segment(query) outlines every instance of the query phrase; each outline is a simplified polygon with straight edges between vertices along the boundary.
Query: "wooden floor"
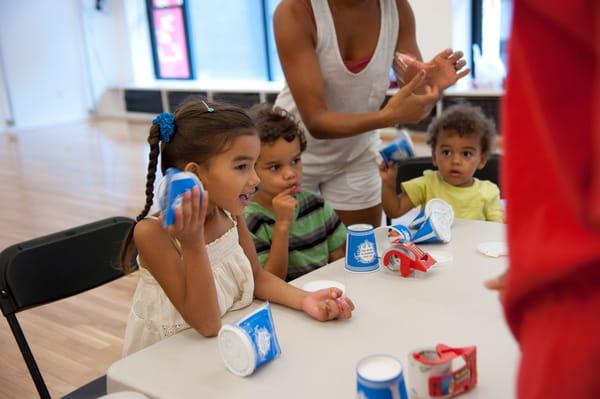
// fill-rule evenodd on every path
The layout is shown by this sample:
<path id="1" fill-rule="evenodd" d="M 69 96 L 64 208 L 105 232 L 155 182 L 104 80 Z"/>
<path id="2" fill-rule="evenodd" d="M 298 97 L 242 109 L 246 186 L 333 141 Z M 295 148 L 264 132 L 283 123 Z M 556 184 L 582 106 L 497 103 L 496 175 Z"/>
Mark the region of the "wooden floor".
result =
<path id="1" fill-rule="evenodd" d="M 136 216 L 143 204 L 147 150 L 145 142 L 147 125 L 118 122 L 89 123 L 0 133 L 0 251 L 11 244 L 109 216 L 119 215 Z M 73 298 L 17 314 L 52 396 L 58 397 L 103 374 L 111 363 L 120 358 L 125 324 L 137 278 L 135 274 Z M 0 398 L 36 398 L 37 393 L 5 319 L 0 317 Z"/>

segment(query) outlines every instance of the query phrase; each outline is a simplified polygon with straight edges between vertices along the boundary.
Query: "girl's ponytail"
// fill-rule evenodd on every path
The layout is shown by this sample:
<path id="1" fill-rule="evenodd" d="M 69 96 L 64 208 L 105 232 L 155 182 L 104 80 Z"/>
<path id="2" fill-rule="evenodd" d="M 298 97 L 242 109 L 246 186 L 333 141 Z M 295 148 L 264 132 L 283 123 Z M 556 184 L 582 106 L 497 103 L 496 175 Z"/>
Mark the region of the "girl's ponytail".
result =
<path id="1" fill-rule="evenodd" d="M 133 238 L 133 234 L 135 227 L 138 222 L 146 217 L 153 203 L 154 189 L 154 184 L 156 176 L 156 172 L 160 150 L 159 142 L 160 140 L 160 130 L 158 125 L 152 124 L 148 138 L 148 142 L 150 146 L 149 158 L 146 182 L 146 202 L 144 208 L 136 218 L 135 222 L 131 227 L 128 232 L 123 243 L 120 254 L 120 262 L 122 270 L 126 273 L 133 271 L 132 264 L 136 251 L 135 247 L 132 242 Z"/>
<path id="2" fill-rule="evenodd" d="M 148 139 L 150 147 L 148 168 L 147 173 L 146 188 L 145 192 L 146 196 L 146 202 L 144 208 L 136 218 L 136 223 L 146 217 L 153 203 L 153 198 L 154 184 L 156 176 L 156 172 L 158 161 L 158 157 L 160 152 L 159 145 L 159 126 L 155 125 L 152 125 Z"/>

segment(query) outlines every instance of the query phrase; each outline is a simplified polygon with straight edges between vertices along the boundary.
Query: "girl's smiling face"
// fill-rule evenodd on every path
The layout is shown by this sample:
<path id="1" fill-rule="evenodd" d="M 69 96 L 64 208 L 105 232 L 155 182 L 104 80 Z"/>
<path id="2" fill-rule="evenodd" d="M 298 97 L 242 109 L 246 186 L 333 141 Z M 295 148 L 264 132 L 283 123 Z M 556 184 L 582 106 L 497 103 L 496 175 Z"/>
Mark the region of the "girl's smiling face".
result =
<path id="1" fill-rule="evenodd" d="M 225 151 L 211 158 L 207 165 L 200 166 L 198 172 L 199 177 L 209 194 L 210 204 L 215 205 L 228 211 L 235 216 L 242 215 L 244 207 L 248 204 L 248 198 L 254 191 L 260 180 L 256 174 L 254 167 L 260 153 L 260 140 L 257 134 L 237 136 L 228 146 Z"/>

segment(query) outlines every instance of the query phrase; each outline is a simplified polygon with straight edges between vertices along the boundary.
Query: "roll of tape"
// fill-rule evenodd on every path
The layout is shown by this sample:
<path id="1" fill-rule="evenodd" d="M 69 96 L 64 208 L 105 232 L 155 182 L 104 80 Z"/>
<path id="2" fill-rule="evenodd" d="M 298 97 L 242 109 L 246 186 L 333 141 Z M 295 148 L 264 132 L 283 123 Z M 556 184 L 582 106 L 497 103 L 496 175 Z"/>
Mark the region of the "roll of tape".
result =
<path id="1" fill-rule="evenodd" d="M 469 390 L 474 387 L 477 381 L 476 358 L 476 347 L 452 348 L 439 343 L 435 348 L 423 348 L 412 351 L 409 356 L 408 376 L 409 380 L 409 395 L 411 399 L 428 399 L 451 398 Z M 454 371 L 453 366 L 454 360 L 463 359 L 463 364 Z"/>

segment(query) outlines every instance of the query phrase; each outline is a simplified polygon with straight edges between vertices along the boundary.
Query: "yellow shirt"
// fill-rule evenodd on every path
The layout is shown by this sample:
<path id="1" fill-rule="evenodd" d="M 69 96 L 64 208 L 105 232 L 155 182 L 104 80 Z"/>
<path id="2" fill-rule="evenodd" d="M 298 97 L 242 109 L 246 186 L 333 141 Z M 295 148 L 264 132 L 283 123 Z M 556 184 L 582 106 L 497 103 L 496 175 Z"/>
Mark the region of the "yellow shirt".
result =
<path id="1" fill-rule="evenodd" d="M 425 170 L 422 176 L 402 183 L 402 190 L 410 199 L 415 206 L 424 206 L 431 198 L 439 198 L 449 203 L 452 207 L 457 218 L 503 222 L 504 220 L 504 213 L 501 207 L 500 200 L 500 192 L 497 185 L 487 180 L 482 181 L 476 178 L 471 186 L 467 187 L 457 187 L 445 182 L 437 171 Z"/>

